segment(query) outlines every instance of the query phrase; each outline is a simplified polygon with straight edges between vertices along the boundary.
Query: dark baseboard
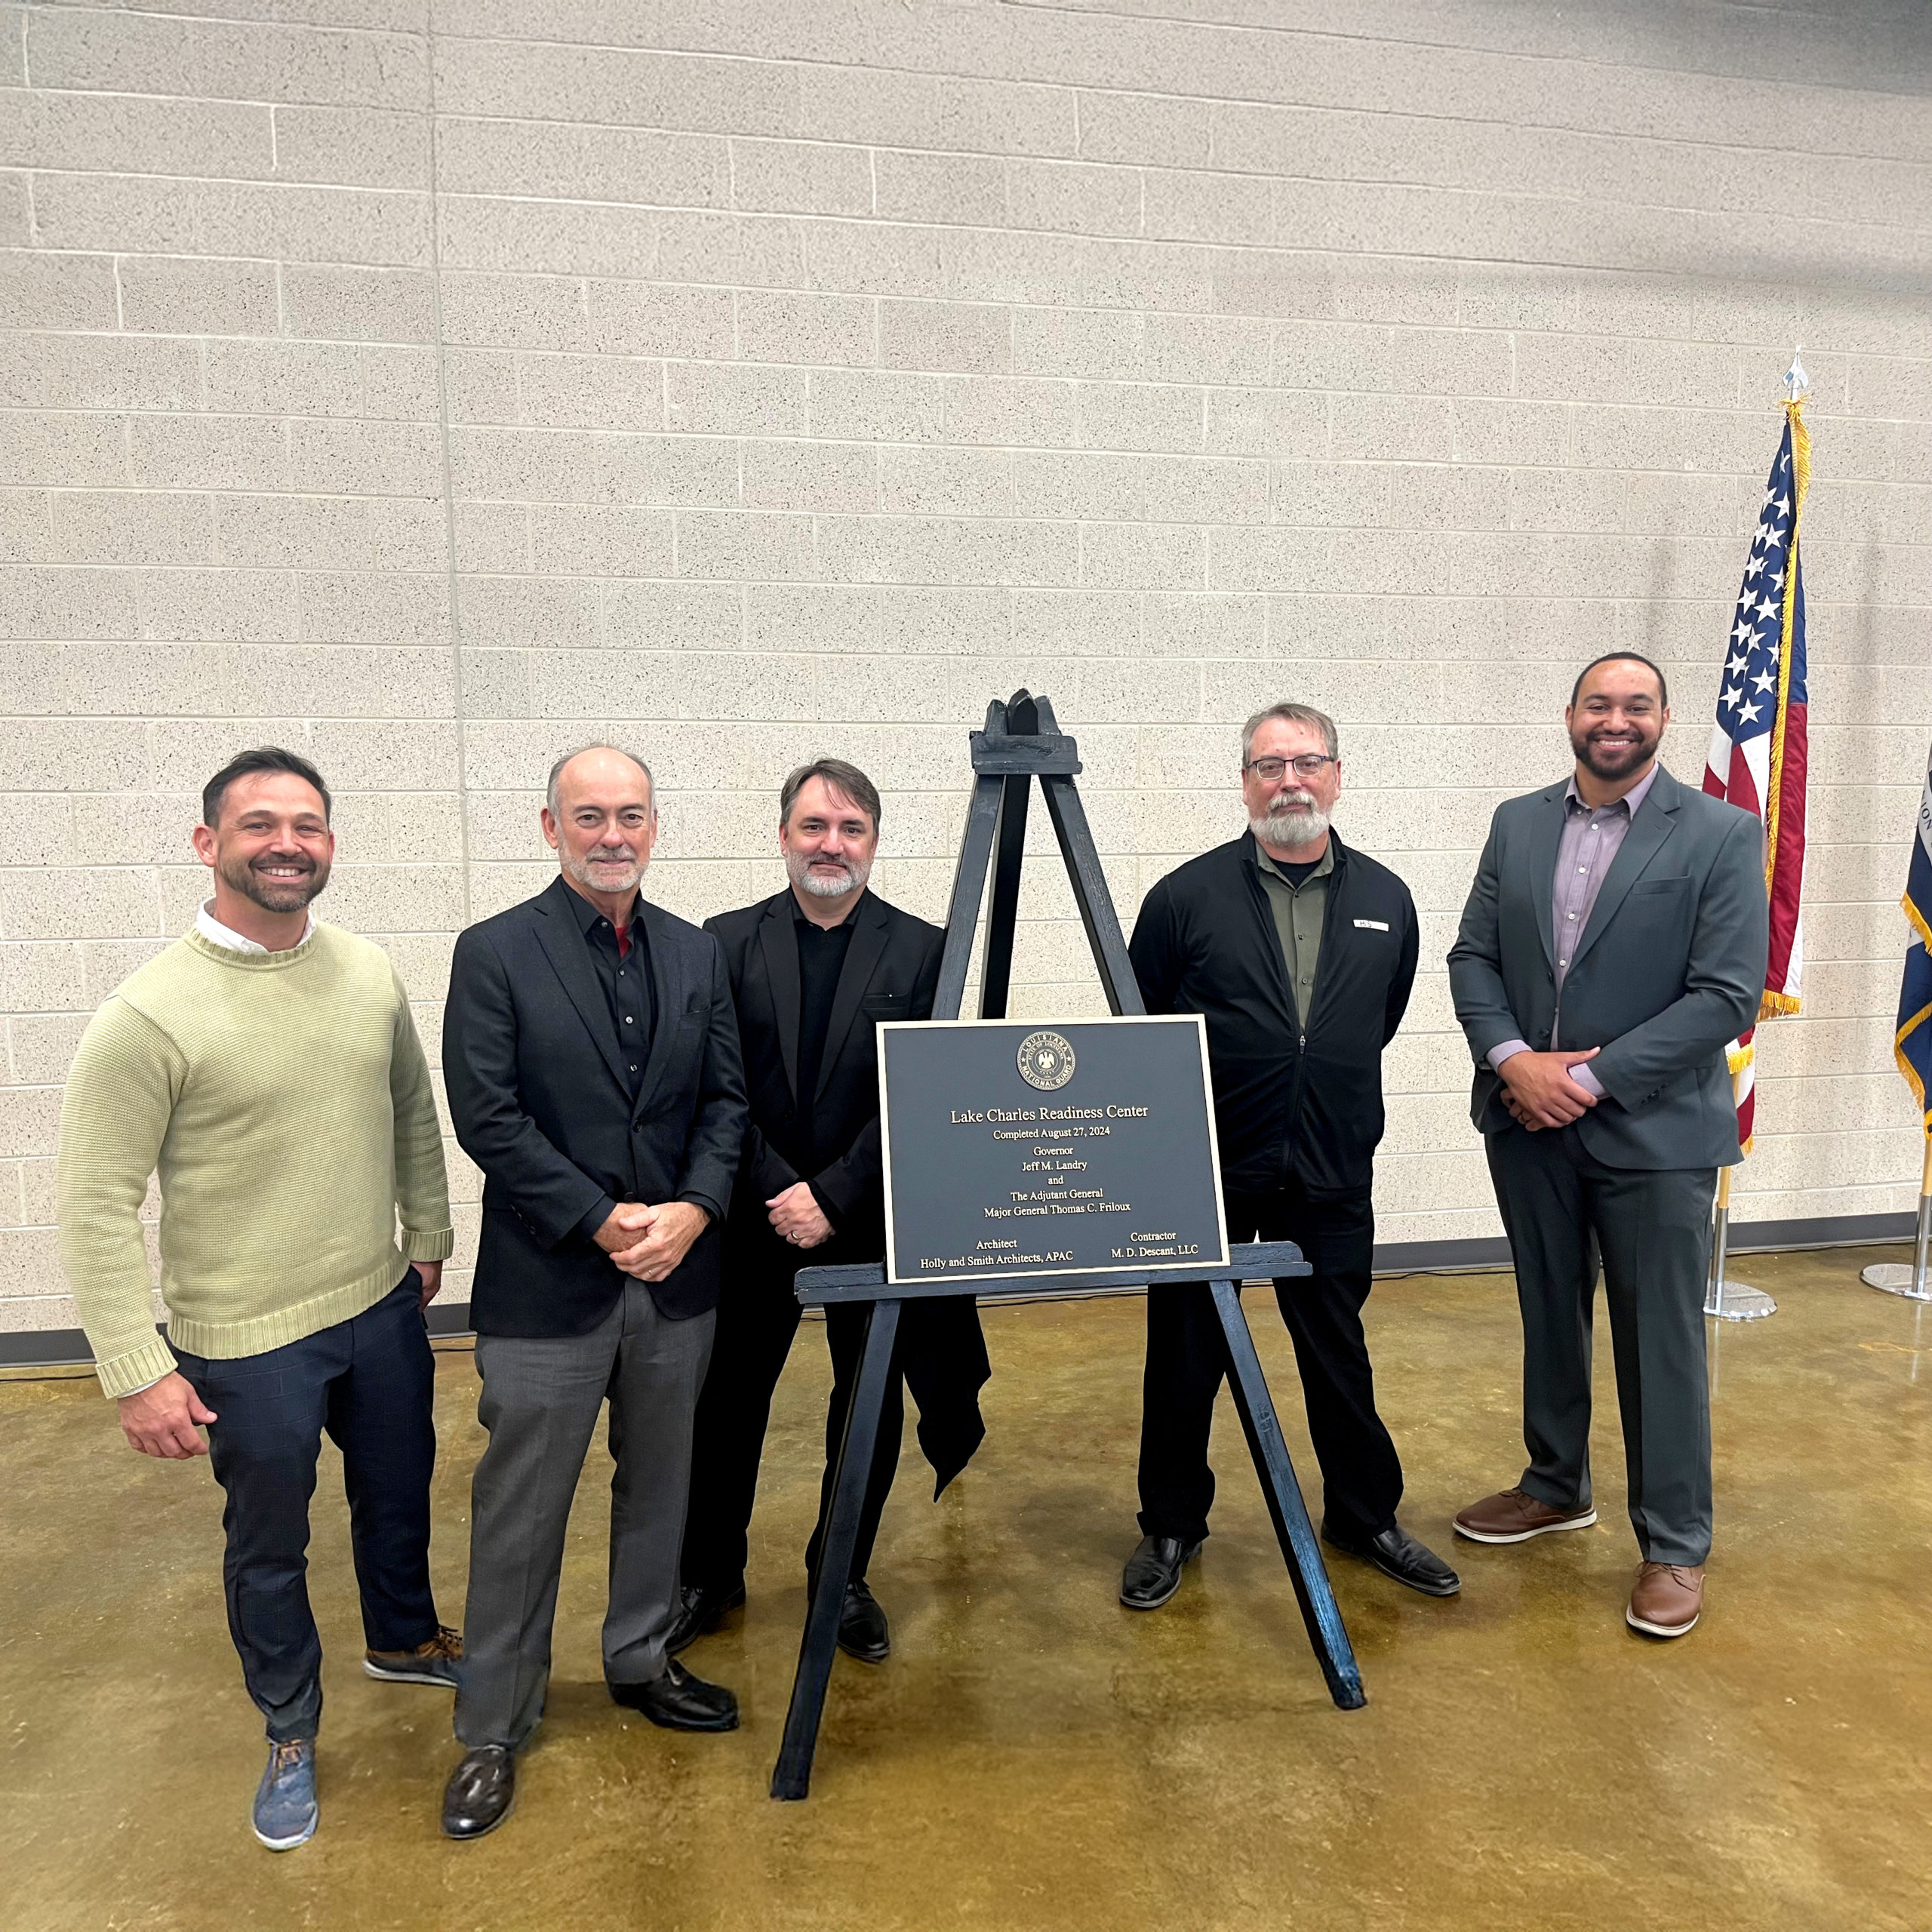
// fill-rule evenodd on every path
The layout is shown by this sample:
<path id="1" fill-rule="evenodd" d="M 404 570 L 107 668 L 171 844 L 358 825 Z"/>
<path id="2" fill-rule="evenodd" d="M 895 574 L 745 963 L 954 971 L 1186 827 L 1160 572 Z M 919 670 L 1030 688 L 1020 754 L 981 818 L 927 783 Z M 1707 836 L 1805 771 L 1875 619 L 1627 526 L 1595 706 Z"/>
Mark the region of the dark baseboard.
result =
<path id="1" fill-rule="evenodd" d="M 1734 1223 L 1729 1232 L 1728 1252 L 1743 1254 L 1911 1241 L 1915 1232 L 1915 1216 L 1909 1212 Z M 1508 1243 L 1502 1236 L 1449 1241 L 1377 1244 L 1374 1271 L 1380 1276 L 1411 1272 L 1458 1272 L 1509 1267 Z"/>
<path id="2" fill-rule="evenodd" d="M 77 1327 L 29 1331 L 0 1331 L 0 1369 L 90 1365 L 93 1359 L 83 1331 Z M 467 1302 L 430 1308 L 426 1324 L 432 1338 L 472 1334 Z"/>
<path id="3" fill-rule="evenodd" d="M 1730 1252 L 1743 1254 L 1909 1241 L 1916 1231 L 1914 1214 L 1901 1212 L 1738 1223 L 1730 1229 Z M 1426 1272 L 1449 1273 L 1508 1269 L 1509 1257 L 1506 1240 L 1496 1237 L 1446 1241 L 1383 1244 L 1375 1249 L 1374 1272 L 1383 1276 Z M 0 1369 L 85 1365 L 92 1360 L 82 1330 L 67 1329 L 0 1332 Z M 467 1337 L 470 1333 L 467 1303 L 430 1308 L 426 1322 L 432 1338 Z M 1040 1298 L 987 1295 L 980 1299 L 991 1303 Z"/>

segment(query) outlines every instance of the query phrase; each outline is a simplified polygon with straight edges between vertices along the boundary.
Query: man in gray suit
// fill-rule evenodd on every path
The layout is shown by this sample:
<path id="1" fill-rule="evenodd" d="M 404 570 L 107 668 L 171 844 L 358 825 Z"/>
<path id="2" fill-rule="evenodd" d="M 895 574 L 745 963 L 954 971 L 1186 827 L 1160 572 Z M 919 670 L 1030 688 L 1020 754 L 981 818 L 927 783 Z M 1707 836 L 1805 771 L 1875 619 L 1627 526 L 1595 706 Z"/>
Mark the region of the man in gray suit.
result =
<path id="1" fill-rule="evenodd" d="M 1712 1520 L 1703 1299 L 1715 1170 L 1741 1158 L 1725 1047 L 1755 1021 L 1767 962 L 1767 923 L 1761 826 L 1752 815 L 1679 783 L 1656 760 L 1669 715 L 1663 675 L 1644 657 L 1621 652 L 1595 661 L 1578 678 L 1565 718 L 1577 762 L 1572 778 L 1498 808 L 1448 961 L 1454 1006 L 1476 1063 L 1472 1101 L 1513 1258 L 1524 1332 L 1524 1437 L 1531 1460 L 1518 1485 L 1470 1506 L 1454 1519 L 1457 1532 L 1475 1541 L 1509 1544 L 1595 1522 L 1588 1466 L 1592 1305 L 1600 1256 L 1610 1315 L 1628 1469 L 1629 1512 L 1643 1558 L 1626 1614 L 1632 1628 L 1660 1638 L 1683 1635 L 1699 1619 Z"/>

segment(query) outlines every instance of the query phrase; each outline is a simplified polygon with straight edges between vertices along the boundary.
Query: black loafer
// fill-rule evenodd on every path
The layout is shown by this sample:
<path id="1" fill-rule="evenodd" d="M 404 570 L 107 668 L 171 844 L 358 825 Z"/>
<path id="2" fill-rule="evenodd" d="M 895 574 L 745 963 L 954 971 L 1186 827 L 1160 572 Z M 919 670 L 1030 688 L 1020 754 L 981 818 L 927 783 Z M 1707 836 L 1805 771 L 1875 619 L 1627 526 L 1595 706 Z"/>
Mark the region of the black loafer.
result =
<path id="1" fill-rule="evenodd" d="M 858 1661 L 874 1665 L 883 1663 L 891 1654 L 890 1629 L 886 1614 L 862 1579 L 848 1583 L 843 1602 L 838 1633 L 838 1647 Z"/>
<path id="2" fill-rule="evenodd" d="M 1164 1605 L 1178 1590 L 1184 1566 L 1198 1554 L 1201 1545 L 1172 1537 L 1144 1537 L 1125 1565 L 1118 1598 L 1124 1606 L 1138 1611 L 1150 1611 Z"/>
<path id="3" fill-rule="evenodd" d="M 666 1655 L 676 1656 L 699 1637 L 718 1629 L 726 1614 L 746 1601 L 743 1580 L 726 1588 L 704 1586 L 688 1586 L 681 1591 L 680 1607 L 665 1641 Z"/>
<path id="4" fill-rule="evenodd" d="M 1459 1576 L 1430 1550 L 1397 1524 L 1372 1538 L 1336 1534 L 1325 1521 L 1321 1533 L 1324 1541 L 1366 1561 L 1393 1580 L 1424 1594 L 1438 1598 L 1454 1595 L 1460 1591 Z"/>
<path id="5" fill-rule="evenodd" d="M 657 1679 L 640 1683 L 611 1683 L 608 1687 L 614 1702 L 638 1712 L 661 1727 L 697 1732 L 723 1732 L 737 1729 L 740 1718 L 737 1698 L 728 1688 L 700 1680 L 675 1660 L 668 1660 L 664 1674 Z"/>
<path id="6" fill-rule="evenodd" d="M 469 1750 L 451 1776 L 444 1793 L 441 1821 L 442 1835 L 456 1840 L 472 1840 L 493 1831 L 508 1816 L 514 1799 L 515 1777 L 513 1755 L 507 1747 L 486 1745 Z"/>

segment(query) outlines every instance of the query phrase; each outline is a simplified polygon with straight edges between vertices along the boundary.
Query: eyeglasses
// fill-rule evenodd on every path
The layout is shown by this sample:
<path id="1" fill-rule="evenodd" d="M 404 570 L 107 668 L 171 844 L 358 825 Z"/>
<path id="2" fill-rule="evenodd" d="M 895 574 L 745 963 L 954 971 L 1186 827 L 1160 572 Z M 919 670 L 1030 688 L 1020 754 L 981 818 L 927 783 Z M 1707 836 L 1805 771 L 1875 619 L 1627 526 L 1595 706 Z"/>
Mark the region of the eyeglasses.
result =
<path id="1" fill-rule="evenodd" d="M 1291 764 L 1297 776 L 1306 779 L 1316 778 L 1327 764 L 1339 762 L 1339 758 L 1326 755 L 1309 753 L 1286 759 L 1278 757 L 1266 757 L 1247 761 L 1242 768 L 1244 773 L 1254 772 L 1266 783 L 1278 782 Z"/>

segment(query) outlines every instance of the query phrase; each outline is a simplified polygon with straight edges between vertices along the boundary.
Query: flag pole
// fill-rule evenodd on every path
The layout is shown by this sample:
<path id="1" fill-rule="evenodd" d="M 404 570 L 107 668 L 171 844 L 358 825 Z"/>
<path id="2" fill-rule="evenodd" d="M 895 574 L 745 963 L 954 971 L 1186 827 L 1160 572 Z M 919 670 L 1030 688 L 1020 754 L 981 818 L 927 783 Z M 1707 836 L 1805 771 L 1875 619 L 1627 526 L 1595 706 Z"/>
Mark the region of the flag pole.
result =
<path id="1" fill-rule="evenodd" d="M 1746 1321 L 1765 1318 L 1777 1312 L 1775 1300 L 1763 1291 L 1727 1276 L 1730 1192 L 1734 1164 L 1721 1168 L 1714 1209 L 1714 1226 L 1704 1314 L 1721 1321 Z M 1734 1105 L 1738 1076 L 1733 1075 Z"/>
<path id="2" fill-rule="evenodd" d="M 1928 1281 L 1929 1251 L 1932 1251 L 1932 1137 L 1927 1137 L 1918 1209 L 1913 1262 L 1909 1265 L 1900 1263 L 1874 1263 L 1862 1269 L 1860 1278 L 1867 1286 L 1918 1302 L 1932 1301 L 1932 1281 Z"/>
<path id="3" fill-rule="evenodd" d="M 1728 1236 L 1734 1166 L 1721 1169 L 1713 1208 L 1712 1235 L 1703 1313 L 1720 1321 L 1746 1321 L 1765 1318 L 1777 1312 L 1774 1299 L 1755 1287 L 1727 1277 Z M 1809 389 L 1798 344 L 1783 380 L 1784 407 L 1793 447 L 1789 558 L 1793 586 L 1798 568 L 1798 506 L 1802 502 L 1804 477 L 1798 405 Z M 1752 1069 L 1755 1030 L 1760 1021 L 1798 1008 L 1795 989 L 1773 989 L 1767 984 L 1758 1014 L 1739 1041 L 1731 1070 L 1734 1109 L 1744 1104 L 1743 1078 Z M 1779 857 L 1777 838 L 1779 795 L 1784 746 L 1785 687 L 1780 688 L 1780 718 L 1770 752 L 1770 793 L 1758 798 L 1770 845 L 1767 853 L 1766 890 L 1773 892 L 1771 872 Z M 1792 605 L 1786 601 L 1780 641 L 1780 672 L 1789 679 L 1793 651 L 1802 652 L 1801 629 L 1795 634 Z M 1727 759 L 1736 756 L 1735 742 L 1723 737 L 1723 706 L 1720 700 L 1719 731 Z M 1775 494 L 1780 459 L 1765 495 L 1767 506 Z M 1746 586 L 1740 610 L 1748 607 L 1751 570 L 1746 569 Z M 1738 635 L 1741 641 L 1749 622 L 1740 616 Z M 1764 543 L 1768 525 L 1761 518 L 1758 542 Z M 1726 789 L 1706 783 L 1706 790 L 1724 797 Z M 1740 1155 L 1748 1152 L 1750 1143 L 1747 1132 Z M 1707 774 L 1724 774 L 1707 762 Z M 1803 738 L 1798 754 L 1801 773 Z"/>

